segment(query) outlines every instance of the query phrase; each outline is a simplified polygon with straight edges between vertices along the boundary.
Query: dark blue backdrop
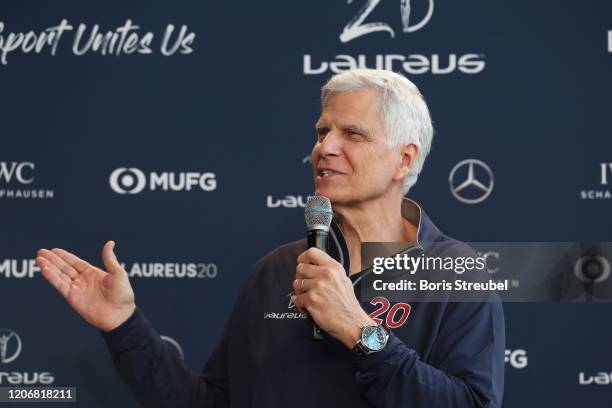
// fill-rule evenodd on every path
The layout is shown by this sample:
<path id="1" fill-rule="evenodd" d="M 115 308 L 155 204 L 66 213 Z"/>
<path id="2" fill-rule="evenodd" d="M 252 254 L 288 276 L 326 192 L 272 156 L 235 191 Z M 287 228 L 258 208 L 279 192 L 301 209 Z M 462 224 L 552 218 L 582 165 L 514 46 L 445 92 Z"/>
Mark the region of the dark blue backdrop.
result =
<path id="1" fill-rule="evenodd" d="M 339 36 L 365 2 L 321 1 L 299 2 L 151 2 L 5 1 L 0 8 L 2 47 L 7 45 L 9 33 L 38 33 L 65 20 L 74 28 L 64 33 L 53 56 L 49 45 L 39 52 L 9 51 L 0 70 L 0 327 L 17 334 L 22 347 L 18 356 L 15 336 L 8 346 L 0 372 L 19 373 L 11 378 L 53 378 L 53 386 L 77 386 L 80 406 L 136 405 L 116 375 L 100 335 L 79 318 L 31 265 L 39 247 L 64 247 L 101 266 L 100 251 L 105 240 L 116 239 L 118 256 L 131 272 L 138 303 L 161 334 L 178 341 L 190 366 L 200 371 L 217 339 L 238 291 L 255 260 L 279 244 L 304 236 L 303 208 L 287 208 L 313 191 L 309 165 L 303 162 L 315 139 L 314 123 L 319 113 L 319 87 L 333 74 L 332 67 L 346 69 L 349 60 L 363 58 L 371 68 L 381 59 L 395 54 L 393 69 L 406 75 L 420 87 L 433 115 L 435 135 L 432 151 L 417 185 L 408 195 L 421 203 L 443 232 L 466 241 L 611 241 L 610 193 L 612 153 L 610 96 L 612 89 L 612 3 L 608 1 L 412 1 L 409 27 L 423 27 L 403 33 L 399 0 L 382 0 L 362 22 L 384 22 L 395 32 L 373 32 L 343 43 Z M 504 406 L 608 407 L 612 398 L 610 304 L 513 304 L 506 304 L 508 358 Z M 138 27 L 139 38 L 153 32 L 150 54 L 103 55 L 93 50 L 76 56 L 72 48 L 78 26 L 85 23 L 85 39 L 97 23 L 103 33 L 123 26 L 128 18 Z M 464 159 L 478 159 L 490 168 L 494 181 L 490 195 L 474 205 L 454 198 L 448 181 L 452 169 Z M 214 173 L 216 189 L 141 190 L 128 181 L 166 172 L 168 178 L 188 172 Z M 167 24 L 174 24 L 173 41 L 182 25 L 195 34 L 189 52 L 163 56 L 160 47 Z M 151 268 L 158 263 L 166 276 L 190 263 L 203 277 L 138 277 L 136 268 Z M 141 172 L 116 172 L 123 195 L 111 188 L 110 175 L 119 168 L 136 168 Z M 581 385 L 579 379 L 600 374 L 597 383 Z M 32 198 L 31 190 L 42 191 L 45 198 Z M 4 375 L 0 386 L 12 385 Z"/>

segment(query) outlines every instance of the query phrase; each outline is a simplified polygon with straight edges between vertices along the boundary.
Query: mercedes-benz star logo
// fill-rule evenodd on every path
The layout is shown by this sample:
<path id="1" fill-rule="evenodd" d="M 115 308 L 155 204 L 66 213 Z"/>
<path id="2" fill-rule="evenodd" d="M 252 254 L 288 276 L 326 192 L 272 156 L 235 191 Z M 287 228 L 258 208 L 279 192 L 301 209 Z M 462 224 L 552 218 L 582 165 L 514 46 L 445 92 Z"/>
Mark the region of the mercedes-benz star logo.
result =
<path id="1" fill-rule="evenodd" d="M 465 204 L 474 204 L 482 202 L 491 194 L 494 184 L 494 176 L 489 166 L 481 160 L 473 159 L 466 159 L 454 166 L 450 173 L 449 180 L 451 192 L 456 199 Z"/>
<path id="2" fill-rule="evenodd" d="M 20 339 L 16 332 L 12 330 L 8 329 L 0 329 L 0 363 L 9 363 L 15 360 L 19 355 L 21 351 L 22 344 Z"/>

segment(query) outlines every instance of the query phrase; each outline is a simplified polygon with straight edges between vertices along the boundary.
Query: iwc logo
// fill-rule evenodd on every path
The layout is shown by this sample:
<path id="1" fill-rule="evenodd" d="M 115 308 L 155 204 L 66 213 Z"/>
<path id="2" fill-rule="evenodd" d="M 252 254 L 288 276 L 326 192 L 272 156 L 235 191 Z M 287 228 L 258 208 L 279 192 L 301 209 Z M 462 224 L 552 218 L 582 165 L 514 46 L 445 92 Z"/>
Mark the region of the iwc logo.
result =
<path id="1" fill-rule="evenodd" d="M 612 190 L 608 187 L 612 182 L 612 162 L 603 162 L 599 164 L 599 186 L 601 187 L 596 188 L 581 190 L 580 193 L 580 198 L 583 200 L 608 200 L 612 199 Z"/>
<path id="2" fill-rule="evenodd" d="M 0 161 L 0 199 L 6 198 L 23 199 L 41 199 L 54 198 L 54 190 L 44 189 L 39 188 L 35 182 L 35 163 L 31 162 L 20 162 L 12 161 L 10 162 Z"/>

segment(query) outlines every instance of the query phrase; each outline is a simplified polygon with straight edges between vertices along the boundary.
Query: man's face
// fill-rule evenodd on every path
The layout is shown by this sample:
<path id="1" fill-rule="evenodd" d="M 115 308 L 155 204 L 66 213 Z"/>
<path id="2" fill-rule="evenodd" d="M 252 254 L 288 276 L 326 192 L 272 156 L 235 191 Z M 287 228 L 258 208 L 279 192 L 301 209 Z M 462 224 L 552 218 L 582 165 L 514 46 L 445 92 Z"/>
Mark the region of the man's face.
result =
<path id="1" fill-rule="evenodd" d="M 389 190 L 391 184 L 397 177 L 396 169 L 401 164 L 401 155 L 396 149 L 391 150 L 386 147 L 386 136 L 380 116 L 380 91 L 373 89 L 364 89 L 359 91 L 339 93 L 329 98 L 316 125 L 318 138 L 311 153 L 311 160 L 315 183 L 315 194 L 327 196 L 333 204 L 354 204 L 378 198 Z"/>

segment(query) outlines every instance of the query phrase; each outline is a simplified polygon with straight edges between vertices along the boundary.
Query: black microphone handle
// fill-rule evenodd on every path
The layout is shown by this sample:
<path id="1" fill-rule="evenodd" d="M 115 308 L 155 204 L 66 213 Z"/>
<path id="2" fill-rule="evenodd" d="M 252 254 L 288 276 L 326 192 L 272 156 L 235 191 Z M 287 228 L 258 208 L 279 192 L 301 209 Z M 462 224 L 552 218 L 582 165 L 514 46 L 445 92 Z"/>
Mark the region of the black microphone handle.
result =
<path id="1" fill-rule="evenodd" d="M 319 229 L 315 229 L 307 232 L 307 248 L 315 247 L 327 253 L 328 243 L 328 231 L 323 230 Z M 323 340 L 323 335 L 321 330 L 316 323 L 313 323 L 313 339 L 319 340 Z"/>

